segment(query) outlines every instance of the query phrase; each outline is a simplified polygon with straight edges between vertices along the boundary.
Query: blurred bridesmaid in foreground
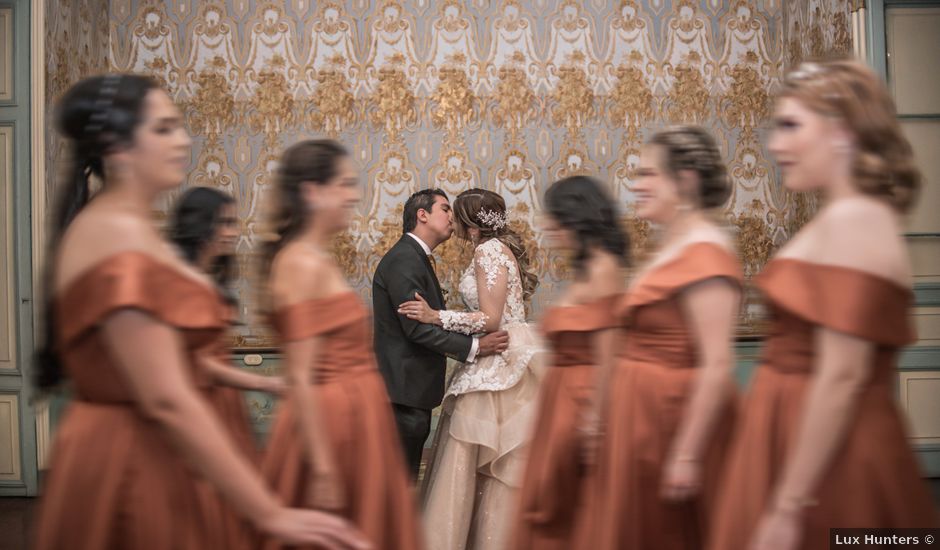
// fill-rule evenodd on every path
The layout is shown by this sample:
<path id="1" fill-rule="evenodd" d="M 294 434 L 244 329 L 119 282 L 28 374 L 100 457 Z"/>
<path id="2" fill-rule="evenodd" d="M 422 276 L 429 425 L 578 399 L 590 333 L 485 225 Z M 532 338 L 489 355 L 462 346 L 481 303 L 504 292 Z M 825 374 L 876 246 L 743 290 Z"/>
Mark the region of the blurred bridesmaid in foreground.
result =
<path id="1" fill-rule="evenodd" d="M 778 100 L 770 149 L 780 166 L 785 187 L 795 192 L 820 192 L 825 203 L 813 219 L 781 249 L 756 280 L 772 316 L 761 365 L 754 375 L 730 456 L 710 545 L 715 550 L 829 549 L 829 529 L 842 527 L 893 528 L 938 526 L 936 510 L 906 436 L 904 423 L 895 401 L 897 350 L 916 340 L 909 313 L 912 301 L 910 262 L 903 236 L 902 215 L 912 207 L 921 179 L 887 91 L 871 71 L 855 62 L 805 63 L 788 76 Z"/>
<path id="2" fill-rule="evenodd" d="M 612 197 L 599 181 L 583 176 L 574 176 L 555 182 L 546 193 L 544 234 L 552 247 L 570 254 L 573 279 L 555 305 L 545 313 L 541 327 L 550 348 L 549 366 L 542 384 L 536 416 L 536 422 L 520 497 L 521 506 L 515 522 L 512 549 L 565 550 L 581 547 L 582 527 L 587 525 L 585 513 L 589 498 L 583 447 L 590 436 L 579 431 L 595 390 L 596 375 L 602 359 L 612 360 L 616 333 L 615 305 L 622 291 L 629 244 Z"/>
<path id="3" fill-rule="evenodd" d="M 289 543 L 319 544 L 331 548 L 350 548 L 360 541 L 340 519 L 313 511 L 288 509 L 281 505 L 231 439 L 193 382 L 199 376 L 195 351 L 220 337 L 225 328 L 225 311 L 212 281 L 185 263 L 157 230 L 151 219 L 152 204 L 161 194 L 180 185 L 190 160 L 190 141 L 179 112 L 167 94 L 144 76 L 110 75 L 82 80 L 68 91 L 57 108 L 57 126 L 70 141 L 74 166 L 58 200 L 48 278 L 45 344 L 38 357 L 38 385 L 54 389 L 68 376 L 73 397 L 56 431 L 50 469 L 39 505 L 34 546 L 40 549 L 130 548 L 152 550 L 223 548 L 232 541 L 241 546 L 250 541 L 217 513 L 219 498 L 263 533 Z M 103 188 L 90 200 L 89 177 L 93 174 L 102 180 Z M 218 491 L 220 498 L 207 491 L 206 483 Z"/>
<path id="4" fill-rule="evenodd" d="M 346 280 L 341 269 L 328 250 L 334 237 L 348 227 L 362 196 L 358 172 L 343 146 L 331 140 L 311 140 L 298 143 L 283 152 L 275 191 L 277 238 L 265 250 L 264 265 L 270 273 L 269 290 L 274 312 L 273 321 L 281 340 L 288 385 L 287 398 L 280 406 L 263 461 L 263 473 L 283 499 L 293 505 L 335 511 L 353 522 L 376 548 L 391 550 L 421 549 L 416 504 L 408 478 L 389 399 L 373 355 L 368 311 Z M 265 548 L 280 547 L 273 540 Z"/>
<path id="5" fill-rule="evenodd" d="M 171 218 L 169 236 L 183 257 L 192 265 L 211 277 L 227 307 L 230 324 L 237 318 L 237 303 L 230 287 L 236 262 L 235 246 L 239 235 L 235 200 L 229 195 L 209 187 L 195 187 L 185 192 L 175 205 Z M 199 379 L 208 399 L 244 454 L 254 462 L 258 461 L 258 450 L 253 436 L 242 390 L 249 390 L 280 394 L 285 386 L 282 377 L 268 377 L 242 371 L 230 364 L 229 333 L 225 332 L 199 356 L 205 375 Z"/>
<path id="6" fill-rule="evenodd" d="M 638 271 L 618 312 L 624 330 L 616 351 L 618 358 L 611 374 L 603 377 L 598 409 L 603 442 L 598 459 L 596 523 L 592 548 L 661 550 L 701 548 L 732 427 L 736 390 L 733 378 L 733 343 L 743 276 L 729 238 L 707 212 L 724 204 L 732 191 L 720 153 L 712 137 L 702 127 L 673 127 L 655 134 L 642 151 L 638 181 L 635 187 L 637 215 L 660 228 L 660 238 L 649 262 Z"/>

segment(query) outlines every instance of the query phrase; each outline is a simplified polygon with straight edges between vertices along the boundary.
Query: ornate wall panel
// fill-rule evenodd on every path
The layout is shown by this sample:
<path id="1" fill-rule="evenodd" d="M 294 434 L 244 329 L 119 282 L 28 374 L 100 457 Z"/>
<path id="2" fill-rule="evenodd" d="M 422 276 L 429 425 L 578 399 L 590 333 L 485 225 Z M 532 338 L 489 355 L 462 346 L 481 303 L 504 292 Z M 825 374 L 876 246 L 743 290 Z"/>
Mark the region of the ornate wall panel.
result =
<path id="1" fill-rule="evenodd" d="M 700 122 L 716 134 L 736 185 L 733 197 L 721 214 L 738 230 L 742 256 L 751 275 L 809 214 L 812 205 L 783 192 L 764 144 L 774 89 L 782 77 L 784 62 L 813 48 L 843 48 L 846 40 L 838 26 L 849 14 L 845 0 L 817 2 L 682 0 L 673 1 L 447 0 L 254 1 L 114 0 L 110 2 L 110 63 L 115 70 L 148 73 L 159 79 L 182 107 L 195 140 L 189 184 L 219 187 L 238 198 L 242 233 L 240 290 L 245 324 L 235 344 L 244 347 L 266 347 L 271 341 L 254 312 L 250 253 L 264 235 L 264 199 L 280 149 L 302 138 L 331 135 L 348 145 L 362 173 L 367 196 L 351 230 L 336 242 L 337 255 L 353 284 L 368 298 L 372 271 L 382 254 L 399 237 L 401 207 L 409 192 L 439 186 L 452 195 L 475 185 L 502 193 L 536 254 L 542 285 L 532 307 L 537 313 L 564 277 L 564 260 L 541 250 L 536 224 L 542 193 L 555 178 L 578 173 L 594 174 L 610 183 L 639 247 L 652 229 L 629 216 L 639 150 L 646 136 L 666 123 Z M 442 247 L 445 286 L 452 289 L 469 250 L 455 242 Z M 70 81 L 69 65 L 63 65 L 50 80 L 53 91 Z"/>
<path id="2" fill-rule="evenodd" d="M 109 68 L 109 0 L 47 0 L 44 4 L 46 73 L 45 78 L 46 89 L 45 116 L 45 170 L 47 186 L 46 196 L 34 198 L 45 201 L 47 206 L 52 200 L 52 190 L 66 165 L 68 153 L 63 146 L 63 141 L 54 130 L 53 108 L 55 103 L 70 86 L 82 78 L 106 72 Z M 46 207 L 45 212 L 52 214 L 52 210 Z M 36 243 L 42 247 L 46 243 Z"/>
<path id="3" fill-rule="evenodd" d="M 853 41 L 851 23 L 851 14 L 857 1 L 851 0 L 802 0 L 795 2 L 786 2 L 785 11 L 783 15 L 786 49 L 784 58 L 787 68 L 796 65 L 804 60 L 851 56 L 853 52 Z"/>

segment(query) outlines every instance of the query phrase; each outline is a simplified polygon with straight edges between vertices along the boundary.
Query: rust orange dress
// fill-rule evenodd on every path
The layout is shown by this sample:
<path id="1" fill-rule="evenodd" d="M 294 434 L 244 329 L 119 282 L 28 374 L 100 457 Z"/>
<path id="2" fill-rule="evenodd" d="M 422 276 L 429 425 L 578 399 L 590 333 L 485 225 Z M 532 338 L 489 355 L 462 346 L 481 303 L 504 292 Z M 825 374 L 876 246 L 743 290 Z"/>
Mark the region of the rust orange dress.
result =
<path id="1" fill-rule="evenodd" d="M 583 304 L 551 308 L 545 313 L 541 327 L 550 349 L 549 363 L 542 384 L 536 416 L 536 423 L 520 495 L 520 507 L 513 530 L 511 548 L 522 550 L 568 550 L 580 547 L 590 496 L 587 473 L 582 465 L 578 425 L 585 409 L 593 400 L 596 365 L 593 347 L 594 332 L 615 327 L 614 306 L 617 297 L 609 297 Z"/>
<path id="2" fill-rule="evenodd" d="M 235 445 L 254 467 L 258 467 L 260 462 L 259 452 L 252 432 L 245 400 L 241 390 L 215 382 L 211 374 L 204 372 L 197 379 L 197 383 L 206 399 Z M 225 541 L 225 548 L 246 548 L 254 545 L 251 539 L 246 538 L 246 534 L 255 535 L 247 521 L 231 507 L 226 505 L 219 499 L 220 508 L 218 513 L 221 519 L 226 525 L 225 533 L 231 535 Z M 199 354 L 208 354 L 227 364 L 230 360 L 229 335 L 228 329 L 219 332 L 218 337 L 201 350 Z M 225 305 L 224 310 L 226 314 L 225 326 L 230 328 L 234 312 L 232 307 Z M 203 490 L 212 490 L 207 485 Z M 224 298 L 220 296 L 219 300 L 224 302 Z"/>
<path id="3" fill-rule="evenodd" d="M 733 428 L 735 402 L 729 402 L 714 426 L 703 460 L 703 489 L 699 498 L 681 503 L 666 502 L 661 497 L 662 472 L 694 390 L 699 352 L 693 330 L 684 314 L 680 298 L 683 291 L 707 280 L 726 279 L 739 289 L 744 280 L 735 255 L 717 244 L 700 242 L 688 245 L 674 257 L 641 276 L 622 301 L 618 313 L 621 327 L 617 362 L 611 375 L 604 418 L 606 434 L 598 456 L 598 470 L 593 480 L 596 485 L 596 509 L 592 514 L 595 524 L 592 543 L 584 547 L 605 549 L 696 550 L 704 546 L 704 534 L 714 502 L 718 479 Z"/>
<path id="4" fill-rule="evenodd" d="M 243 390 L 220 384 L 208 380 L 203 389 L 209 401 L 239 448 L 253 463 L 258 464 L 260 460 L 257 444 L 252 430 Z M 229 366 L 231 354 L 229 345 L 230 339 L 226 330 L 204 352 Z M 228 307 L 227 327 L 231 325 L 234 314 L 233 308 Z"/>
<path id="5" fill-rule="evenodd" d="M 275 313 L 275 328 L 285 343 L 322 335 L 324 342 L 313 377 L 311 391 L 317 391 L 317 402 L 324 419 L 334 458 L 345 486 L 348 507 L 339 513 L 359 529 L 375 547 L 390 550 L 414 550 L 422 548 L 415 496 L 411 488 L 385 384 L 375 364 L 368 312 L 354 292 L 348 291 L 321 299 L 309 300 L 282 308 Z M 283 502 L 293 506 L 306 507 L 310 470 L 292 399 L 288 397 L 280 406 L 262 464 L 263 474 Z M 268 541 L 264 548 L 280 548 L 276 542 Z"/>
<path id="6" fill-rule="evenodd" d="M 772 317 L 761 365 L 755 373 L 732 446 L 709 546 L 716 550 L 746 549 L 763 514 L 768 510 L 789 455 L 793 452 L 813 374 L 815 329 L 823 327 L 870 341 L 875 345 L 871 378 L 858 397 L 858 406 L 845 437 L 814 494 L 810 495 L 819 504 L 804 509 L 803 550 L 829 549 L 829 529 L 839 527 L 876 528 L 937 527 L 937 512 L 905 433 L 904 423 L 895 402 L 895 368 L 898 349 L 915 340 L 908 312 L 913 297 L 911 291 L 891 281 L 858 270 L 791 259 L 775 259 L 758 275 L 758 286 L 766 297 Z"/>
<path id="7" fill-rule="evenodd" d="M 110 315 L 125 308 L 143 311 L 179 331 L 196 380 L 199 376 L 194 353 L 215 339 L 225 330 L 224 310 L 215 290 L 145 253 L 128 251 L 105 258 L 71 283 L 55 298 L 57 342 L 74 395 L 56 431 L 49 473 L 39 505 L 34 544 L 36 549 L 121 549 L 160 550 L 231 548 L 244 538 L 241 533 L 226 532 L 231 526 L 223 520 L 226 508 L 213 489 L 188 466 L 161 427 L 141 413 L 120 369 L 114 364 L 99 326 Z"/>

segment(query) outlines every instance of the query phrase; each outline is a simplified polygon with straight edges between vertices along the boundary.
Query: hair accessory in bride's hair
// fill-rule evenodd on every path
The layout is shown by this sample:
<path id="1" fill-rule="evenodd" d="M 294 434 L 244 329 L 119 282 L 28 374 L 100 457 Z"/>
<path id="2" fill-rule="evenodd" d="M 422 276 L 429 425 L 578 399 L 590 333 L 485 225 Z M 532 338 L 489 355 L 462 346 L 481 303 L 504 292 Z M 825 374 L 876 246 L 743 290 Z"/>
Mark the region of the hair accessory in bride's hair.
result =
<path id="1" fill-rule="evenodd" d="M 477 214 L 477 218 L 482 225 L 487 226 L 495 230 L 499 230 L 507 226 L 508 222 L 505 213 L 500 213 L 494 210 L 489 210 L 481 207 Z"/>

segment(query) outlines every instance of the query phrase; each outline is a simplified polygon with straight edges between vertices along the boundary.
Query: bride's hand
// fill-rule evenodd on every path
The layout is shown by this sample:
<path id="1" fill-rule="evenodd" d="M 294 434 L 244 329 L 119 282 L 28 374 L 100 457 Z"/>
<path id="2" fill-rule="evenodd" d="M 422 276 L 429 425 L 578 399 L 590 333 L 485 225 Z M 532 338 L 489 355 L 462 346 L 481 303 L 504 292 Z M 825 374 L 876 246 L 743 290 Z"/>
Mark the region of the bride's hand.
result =
<path id="1" fill-rule="evenodd" d="M 418 292 L 415 292 L 415 300 L 406 302 L 400 305 L 398 309 L 398 313 L 405 316 L 410 319 L 427 324 L 437 324 L 439 321 L 439 314 L 437 310 L 432 309 Z"/>

